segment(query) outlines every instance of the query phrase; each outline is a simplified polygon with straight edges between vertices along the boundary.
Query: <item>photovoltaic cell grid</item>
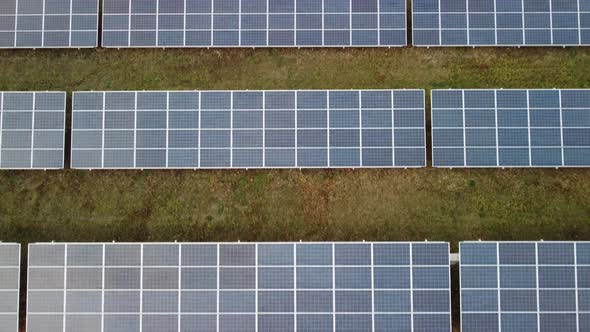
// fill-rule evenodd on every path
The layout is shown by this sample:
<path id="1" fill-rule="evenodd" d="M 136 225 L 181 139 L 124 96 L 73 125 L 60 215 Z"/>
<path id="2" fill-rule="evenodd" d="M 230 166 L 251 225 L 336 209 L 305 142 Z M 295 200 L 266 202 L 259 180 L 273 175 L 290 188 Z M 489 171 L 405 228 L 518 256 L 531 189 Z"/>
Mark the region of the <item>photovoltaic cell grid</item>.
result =
<path id="1" fill-rule="evenodd" d="M 320 332 L 347 331 L 420 331 L 427 332 L 450 331 L 450 303 L 449 250 L 448 243 L 423 243 L 284 243 L 116 244 L 32 244 L 29 248 L 28 332 L 87 331 L 119 332 L 148 331 L 160 332 L 195 331 L 316 331 Z"/>
<path id="2" fill-rule="evenodd" d="M 64 160 L 65 111 L 66 92 L 0 92 L 0 169 L 52 169 L 63 168 Z"/>
<path id="3" fill-rule="evenodd" d="M 461 293 L 462 331 L 548 331 L 575 332 L 590 331 L 590 242 L 516 242 L 466 242 L 460 244 L 461 266 Z"/>
<path id="4" fill-rule="evenodd" d="M 0 243 L 0 332 L 18 332 L 19 307 L 20 270 L 20 245 L 16 244 Z"/>
<path id="5" fill-rule="evenodd" d="M 424 90 L 378 90 L 318 91 L 259 91 L 111 92 L 74 92 L 72 143 L 72 168 L 92 169 L 97 168 L 275 168 L 396 167 L 425 167 Z"/>
<path id="6" fill-rule="evenodd" d="M 590 0 L 584 0 L 413 0 L 412 10 L 413 14 L 413 44 L 417 46 L 561 46 L 586 45 L 590 44 Z"/>
<path id="7" fill-rule="evenodd" d="M 406 46 L 406 0 L 193 0 L 105 0 L 103 6 L 103 47 L 326 47 L 381 47 Z"/>
<path id="8" fill-rule="evenodd" d="M 433 166 L 439 167 L 590 167 L 590 90 L 432 90 Z"/>
<path id="9" fill-rule="evenodd" d="M 92 48 L 98 46 L 98 0 L 1 0 L 0 5 L 0 48 Z"/>

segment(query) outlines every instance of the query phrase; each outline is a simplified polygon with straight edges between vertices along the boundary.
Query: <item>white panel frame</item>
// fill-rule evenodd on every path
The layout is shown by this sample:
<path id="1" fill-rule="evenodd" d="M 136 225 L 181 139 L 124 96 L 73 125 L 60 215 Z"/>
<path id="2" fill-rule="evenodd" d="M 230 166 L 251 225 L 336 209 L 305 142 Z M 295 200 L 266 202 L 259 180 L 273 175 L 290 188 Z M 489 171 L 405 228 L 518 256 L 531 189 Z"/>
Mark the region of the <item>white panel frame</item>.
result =
<path id="1" fill-rule="evenodd" d="M 540 329 L 540 315 L 546 313 L 564 313 L 576 315 L 576 326 L 579 331 L 580 317 L 583 314 L 590 314 L 588 311 L 580 311 L 578 302 L 579 298 L 579 289 L 590 290 L 578 287 L 578 267 L 582 266 L 586 267 L 590 267 L 590 265 L 577 264 L 577 250 L 578 244 L 586 244 L 590 242 L 586 241 L 464 241 L 459 243 L 459 257 L 461 257 L 461 248 L 463 244 L 483 244 L 494 245 L 496 249 L 496 264 L 469 264 L 464 266 L 477 267 L 495 267 L 497 274 L 497 283 L 496 288 L 465 288 L 465 290 L 497 290 L 498 298 L 498 311 L 463 311 L 460 303 L 461 327 L 463 332 L 463 320 L 462 318 L 464 314 L 492 314 L 497 315 L 498 319 L 497 331 L 502 332 L 502 312 L 518 314 L 522 312 L 506 311 L 502 311 L 500 307 L 501 299 L 501 290 L 506 289 L 510 290 L 515 288 L 502 288 L 500 284 L 500 267 L 505 266 L 523 266 L 534 267 L 536 272 L 536 288 L 524 288 L 527 290 L 536 290 L 536 298 L 537 312 L 525 312 L 537 315 L 537 328 Z M 540 311 L 539 290 L 547 288 L 539 288 L 539 266 L 556 266 L 567 267 L 571 266 L 574 268 L 575 286 L 576 308 L 576 312 L 564 311 Z M 535 244 L 535 264 L 525 265 L 518 265 L 500 264 L 499 250 L 500 244 L 511 244 L 509 243 L 524 244 Z M 574 260 L 573 265 L 567 264 L 551 265 L 538 263 L 538 245 L 541 243 L 558 244 L 568 244 L 573 246 L 574 256 Z M 459 292 L 460 302 L 462 302 L 462 293 L 464 289 L 461 283 L 461 268 L 463 265 L 460 261 L 459 281 L 460 287 Z M 559 290 L 573 290 L 570 288 L 559 288 Z M 516 289 L 521 291 L 521 288 Z"/>
<path id="2" fill-rule="evenodd" d="M 17 265 L 13 266 L 0 266 L 0 270 L 5 269 L 17 269 L 17 289 L 0 289 L 0 298 L 3 293 L 17 291 L 17 300 L 15 304 L 15 312 L 0 312 L 0 316 L 10 316 L 14 315 L 16 320 L 16 328 L 17 328 L 14 332 L 19 332 L 20 305 L 21 270 L 21 256 L 22 254 L 21 245 L 17 243 L 6 243 L 0 242 L 0 251 L 4 248 L 13 247 L 18 247 Z"/>
<path id="3" fill-rule="evenodd" d="M 137 91 L 133 90 L 125 91 L 78 91 L 73 93 L 73 105 L 75 105 L 76 96 L 85 93 L 101 93 L 103 97 L 103 127 L 102 131 L 104 140 L 104 121 L 105 107 L 104 96 L 108 93 L 135 93 L 136 98 L 135 107 L 135 112 L 137 116 L 137 93 L 176 93 L 193 92 L 199 94 L 199 106 L 198 115 L 199 127 L 198 154 L 199 158 L 197 167 L 134 167 L 108 167 L 104 167 L 104 141 L 102 147 L 102 167 L 79 167 L 73 164 L 74 150 L 98 150 L 94 148 L 73 148 L 74 132 L 85 130 L 74 129 L 72 124 L 71 136 L 72 140 L 71 149 L 71 168 L 88 170 L 99 169 L 188 169 L 197 170 L 220 169 L 339 169 L 373 168 L 377 169 L 398 168 L 406 169 L 415 168 L 422 168 L 427 166 L 425 89 L 388 89 L 330 90 L 322 89 L 320 90 L 169 90 Z M 259 148 L 263 150 L 263 166 L 237 167 L 230 166 L 226 167 L 202 167 L 201 151 L 208 148 L 201 148 L 202 129 L 201 124 L 202 113 L 201 104 L 201 97 L 203 93 L 231 93 L 232 99 L 234 94 L 242 92 L 261 92 L 263 96 L 263 103 L 265 104 L 266 93 L 283 92 L 295 93 L 295 102 L 299 92 L 326 92 L 328 96 L 326 109 L 327 115 L 327 123 L 326 128 L 328 143 L 326 147 L 328 157 L 326 166 L 300 166 L 297 159 L 294 166 L 266 166 L 266 153 L 269 149 L 265 142 L 265 134 L 267 129 L 272 130 L 272 128 L 266 128 L 265 119 L 265 105 L 260 109 L 263 113 L 263 121 L 262 128 L 251 128 L 263 131 L 263 146 Z M 392 127 L 376 128 L 363 127 L 359 117 L 359 127 L 347 128 L 337 128 L 358 130 L 367 129 L 391 129 L 392 137 L 397 129 L 404 129 L 423 130 L 423 137 L 424 146 L 396 147 L 394 138 L 391 146 L 381 147 L 382 148 L 392 149 L 392 164 L 384 166 L 364 166 L 361 158 L 358 166 L 333 166 L 330 161 L 330 123 L 329 114 L 331 109 L 329 104 L 331 92 L 355 92 L 357 91 L 361 94 L 365 92 L 387 92 L 391 91 L 392 103 L 390 111 L 392 112 Z M 422 111 L 423 127 L 396 127 L 393 118 L 396 108 L 393 104 L 393 94 L 397 92 L 421 92 L 423 101 L 421 108 L 398 108 L 406 110 Z M 422 165 L 395 165 L 395 148 L 418 149 L 424 149 L 424 158 Z M 299 148 L 296 141 L 294 147 L 284 149 L 296 149 L 295 157 Z M 297 114 L 301 109 L 295 105 L 295 117 L 297 120 Z M 79 112 L 87 112 L 73 109 L 72 114 L 74 115 Z M 359 141 L 359 151 L 363 150 L 362 141 Z M 296 137 L 298 127 L 296 122 L 294 128 Z M 228 128 L 231 132 L 233 138 L 233 128 Z M 134 152 L 134 164 L 137 159 Z M 233 147 L 229 147 L 230 151 L 234 152 Z M 170 128 L 159 128 L 164 131 Z M 89 129 L 94 132 L 100 129 Z M 282 148 L 269 148 L 273 150 Z M 361 135 L 358 140 L 363 140 Z M 358 156 L 363 156 L 361 151 Z M 232 116 L 234 111 L 230 109 Z M 97 110 L 88 112 L 99 112 Z M 136 153 L 137 148 L 133 147 Z M 138 137 L 134 133 L 134 138 Z M 169 108 L 166 113 L 169 114 Z"/>
<path id="4" fill-rule="evenodd" d="M 410 289 L 398 289 L 410 292 L 411 299 L 413 303 L 413 291 L 422 289 L 413 288 L 412 278 L 412 268 L 417 267 L 444 267 L 448 269 L 448 288 L 429 288 L 424 290 L 433 291 L 448 291 L 448 312 L 418 312 L 418 314 L 448 315 L 449 325 L 449 332 L 452 330 L 451 307 L 450 248 L 449 242 L 359 242 L 205 242 L 200 243 L 182 242 L 140 242 L 136 243 L 124 242 L 100 243 L 29 243 L 29 253 L 33 246 L 41 245 L 46 246 L 54 245 L 59 246 L 64 246 L 64 271 L 67 272 L 68 267 L 91 268 L 99 270 L 102 275 L 102 290 L 92 289 L 92 291 L 102 292 L 101 312 L 92 312 L 91 315 L 100 316 L 104 329 L 104 299 L 105 287 L 104 283 L 106 247 L 110 245 L 124 245 L 139 246 L 141 255 L 139 266 L 117 266 L 113 268 L 137 268 L 143 275 L 144 267 L 143 261 L 144 255 L 144 245 L 172 245 L 177 246 L 179 259 L 178 264 L 162 266 L 150 266 L 150 268 L 160 268 L 177 269 L 180 273 L 183 268 L 202 267 L 217 269 L 216 312 L 209 313 L 217 317 L 217 328 L 219 328 L 219 320 L 222 313 L 219 306 L 219 296 L 220 292 L 219 275 L 220 267 L 231 267 L 227 265 L 220 265 L 220 249 L 222 245 L 255 245 L 255 260 L 254 265 L 231 265 L 232 269 L 241 267 L 254 268 L 257 277 L 259 268 L 264 267 L 275 267 L 293 268 L 293 289 L 268 289 L 278 291 L 293 291 L 295 302 L 293 312 L 285 312 L 284 314 L 293 315 L 296 332 L 297 320 L 297 315 L 306 314 L 315 314 L 315 312 L 301 312 L 297 310 L 296 301 L 296 292 L 300 290 L 313 291 L 315 289 L 297 288 L 296 279 L 297 268 L 308 267 L 320 267 L 316 265 L 297 265 L 297 246 L 309 244 L 323 244 L 331 247 L 332 261 L 331 265 L 322 265 L 320 266 L 332 270 L 332 288 L 315 290 L 320 291 L 332 292 L 332 312 L 318 312 L 327 315 L 332 315 L 334 331 L 336 328 L 336 314 L 357 314 L 370 315 L 373 319 L 373 330 L 375 330 L 375 323 L 374 318 L 376 314 L 397 314 L 390 312 L 374 312 L 374 296 L 371 300 L 372 312 L 340 312 L 336 310 L 336 290 L 343 291 L 362 291 L 369 292 L 374 295 L 373 278 L 371 280 L 371 289 L 351 289 L 337 288 L 335 281 L 335 270 L 339 267 L 361 267 L 370 269 L 372 278 L 375 270 L 373 251 L 374 245 L 383 244 L 398 244 L 407 245 L 409 250 L 409 265 L 392 265 L 392 267 L 406 267 L 410 269 Z M 186 266 L 181 262 L 183 245 L 216 245 L 217 261 L 216 266 Z M 267 244 L 284 245 L 292 246 L 294 255 L 292 265 L 258 265 L 258 246 Z M 335 265 L 336 246 L 342 244 L 370 245 L 370 265 Z M 68 245 L 90 245 L 102 247 L 102 266 L 68 266 Z M 415 265 L 412 260 L 413 244 L 422 244 L 445 245 L 448 258 L 446 265 Z M 178 315 L 178 322 L 182 315 L 199 315 L 200 313 L 188 313 L 182 314 L 179 307 L 177 312 L 170 312 L 148 313 L 148 315 Z M 64 297 L 64 312 L 51 312 L 45 314 L 58 315 L 64 315 L 64 332 L 66 328 L 65 315 L 85 314 L 66 311 Z M 121 313 L 116 314 L 139 315 L 140 332 L 142 331 L 141 323 L 144 316 L 140 307 L 139 312 Z M 277 314 L 272 312 L 260 312 L 256 304 L 255 312 L 240 313 L 257 316 L 260 314 Z M 158 289 L 158 291 L 165 291 L 181 293 L 183 286 L 179 283 L 178 288 L 168 289 Z M 246 291 L 255 292 L 258 299 L 258 280 L 252 289 L 242 289 Z M 64 284 L 63 291 L 72 290 L 68 288 L 66 274 L 64 274 Z M 413 312 L 403 312 L 403 314 L 409 314 L 412 319 L 412 331 L 414 318 L 413 305 L 411 302 Z M 62 267 L 38 266 L 33 266 L 37 269 Z M 32 312 L 27 307 L 27 319 L 30 314 L 44 314 Z M 142 283 L 138 291 L 143 295 L 144 288 Z M 256 331 L 258 331 L 258 319 L 256 319 Z M 391 265 L 378 265 L 385 268 Z M 377 290 L 395 290 L 397 289 L 379 289 Z M 51 291 L 60 292 L 60 288 Z M 74 289 L 78 291 L 84 291 L 84 289 Z M 144 278 L 141 276 L 141 284 Z M 230 314 L 241 314 L 233 312 Z M 36 291 L 46 291 L 37 289 Z"/>
<path id="5" fill-rule="evenodd" d="M 43 14 L 18 14 L 18 4 L 19 0 L 13 0 L 16 4 L 15 14 L 10 14 L 0 15 L 0 20 L 3 17 L 15 17 L 15 30 L 0 30 L 0 32 L 14 32 L 14 41 L 12 46 L 0 46 L 0 49 L 80 49 L 89 49 L 98 47 L 98 39 L 100 27 L 99 0 L 96 0 L 96 14 L 72 14 L 72 10 L 73 0 L 69 0 L 70 4 L 70 14 L 45 14 L 45 5 L 47 0 L 43 0 Z M 70 29 L 66 30 L 47 30 L 53 32 L 68 32 L 68 46 L 44 46 L 44 39 L 45 29 L 44 24 L 45 18 L 49 16 L 65 16 L 69 16 Z M 42 35 L 41 45 L 31 46 L 18 46 L 17 43 L 18 34 L 19 30 L 16 29 L 18 22 L 18 18 L 23 16 L 42 16 L 42 21 L 43 19 L 41 30 L 21 30 L 21 32 L 40 32 Z M 86 30 L 71 30 L 72 18 L 74 15 L 79 16 L 92 16 L 96 15 L 96 29 Z M 93 46 L 72 46 L 72 32 L 95 32 L 95 42 Z M 10 0 L 1 0 L 4 1 L 12 1 Z"/>
<path id="6" fill-rule="evenodd" d="M 457 28 L 449 28 L 443 29 L 441 21 L 440 0 L 439 1 L 439 12 L 420 12 L 420 14 L 439 14 L 439 29 L 415 28 L 412 25 L 412 43 L 414 47 L 422 47 L 426 48 L 435 47 L 449 47 L 453 48 L 458 47 L 474 48 L 479 47 L 505 47 L 509 48 L 532 47 L 559 47 L 564 48 L 584 46 L 590 46 L 590 43 L 582 43 L 582 31 L 586 30 L 590 31 L 590 28 L 581 28 L 580 18 L 582 13 L 590 13 L 585 11 L 581 11 L 578 0 L 578 10 L 575 12 L 556 12 L 562 14 L 577 14 L 578 18 L 578 44 L 562 44 L 553 42 L 554 32 L 562 30 L 576 30 L 568 28 L 555 28 L 551 27 L 546 29 L 542 28 L 534 28 L 524 29 L 524 18 L 525 14 L 524 7 L 522 12 L 500 12 L 503 14 L 521 14 L 523 21 L 523 27 L 519 29 L 517 28 L 497 28 L 497 17 L 496 0 L 494 0 L 494 12 L 469 12 L 468 3 L 466 12 L 449 12 L 449 14 L 467 14 L 467 29 Z M 474 44 L 470 43 L 469 30 L 492 30 L 487 28 L 469 29 L 469 14 L 494 14 L 494 22 L 495 44 Z M 525 44 L 526 40 L 525 33 L 526 30 L 549 30 L 551 31 L 551 44 Z M 467 31 L 467 44 L 442 44 L 442 30 Z M 498 31 L 502 30 L 522 30 L 523 39 L 523 43 L 517 44 L 506 44 L 498 43 Z M 415 31 L 427 30 L 431 31 L 438 30 L 439 34 L 439 44 L 416 44 L 415 40 Z M 411 6 L 412 10 L 410 14 L 412 17 L 412 22 L 414 22 L 414 0 L 411 0 Z M 527 12 L 530 13 L 545 13 L 550 15 L 552 21 L 552 11 L 547 12 Z"/>
<path id="7" fill-rule="evenodd" d="M 266 45 L 241 45 L 241 22 L 239 28 L 226 31 L 238 31 L 239 45 L 213 45 L 213 36 L 215 29 L 213 29 L 213 17 L 216 15 L 224 15 L 219 13 L 209 13 L 211 16 L 211 36 L 210 45 L 196 46 L 186 44 L 186 0 L 185 5 L 184 12 L 177 15 L 184 14 L 183 45 L 163 46 L 132 46 L 130 37 L 132 29 L 131 28 L 131 0 L 128 13 L 110 14 L 105 14 L 104 7 L 105 0 L 102 0 L 103 8 L 102 12 L 103 22 L 105 16 L 129 16 L 129 25 L 127 45 L 120 45 L 112 46 L 104 45 L 104 32 L 118 31 L 121 32 L 128 30 L 106 30 L 103 28 L 101 32 L 103 44 L 102 48 L 113 48 L 117 49 L 126 48 L 203 48 L 207 49 L 212 48 L 299 48 L 398 48 L 408 46 L 408 24 L 407 1 L 404 1 L 404 12 L 380 12 L 380 5 L 382 0 L 378 0 L 376 12 L 365 13 L 361 12 L 354 14 L 377 14 L 378 20 L 378 24 L 376 29 L 352 29 L 352 25 L 347 29 L 324 29 L 324 18 L 327 13 L 324 10 L 322 0 L 322 45 L 297 45 L 297 26 L 296 22 L 297 8 L 297 3 L 294 4 L 295 8 L 293 13 L 270 13 L 268 4 L 274 0 L 267 0 L 267 9 L 265 13 L 259 13 L 255 15 L 266 15 L 267 29 L 246 29 L 246 31 L 266 31 Z M 269 17 L 272 14 L 279 14 L 286 15 L 293 14 L 295 17 L 293 29 L 268 29 Z M 382 29 L 380 22 L 380 14 L 384 14 L 399 15 L 404 14 L 404 29 Z M 324 39 L 325 35 L 325 31 L 350 31 L 350 37 L 349 44 L 333 45 L 326 45 Z M 377 31 L 377 45 L 366 44 L 356 45 L 352 44 L 352 31 Z M 269 32 L 272 31 L 293 31 L 293 45 L 286 44 L 282 45 L 269 45 Z M 400 45 L 386 45 L 381 43 L 381 30 L 394 32 L 399 31 L 404 31 L 404 44 Z M 240 12 L 236 13 L 241 21 L 241 2 L 249 0 L 240 0 Z M 350 7 L 350 16 L 352 22 L 352 7 Z M 214 0 L 211 0 L 212 10 L 213 11 Z M 157 43 L 157 34 L 158 30 L 156 30 L 156 45 Z M 155 31 L 153 30 L 138 30 L 141 31 Z M 182 31 L 180 29 L 172 31 Z M 344 15 L 347 13 L 340 13 Z"/>
<path id="8" fill-rule="evenodd" d="M 495 127 L 477 127 L 477 129 L 496 129 L 496 165 L 492 166 L 473 166 L 467 165 L 467 160 L 465 156 L 463 166 L 457 166 L 437 165 L 434 156 L 432 152 L 432 167 L 437 168 L 445 168 L 449 169 L 458 168 L 479 168 L 483 169 L 490 168 L 500 168 L 504 169 L 519 168 L 544 168 L 548 169 L 573 168 L 588 168 L 590 165 L 565 165 L 564 152 L 566 148 L 576 148 L 589 149 L 590 146 L 565 146 L 563 139 L 563 128 L 575 128 L 588 129 L 588 127 L 565 127 L 562 123 L 560 127 L 561 135 L 561 146 L 562 156 L 561 165 L 532 165 L 530 132 L 531 128 L 558 128 L 556 127 L 531 127 L 529 118 L 527 128 L 529 133 L 527 146 L 519 146 L 515 148 L 529 149 L 529 165 L 522 166 L 500 165 L 498 137 L 498 129 L 503 127 L 498 126 L 497 117 L 498 110 L 497 99 L 497 91 L 526 91 L 527 95 L 527 116 L 530 117 L 530 98 L 529 93 L 532 91 L 558 91 L 560 104 L 558 108 L 560 112 L 560 122 L 563 117 L 564 108 L 560 98 L 563 91 L 573 91 L 590 90 L 590 89 L 525 89 L 511 89 L 491 88 L 489 89 L 438 89 L 430 90 L 430 99 L 431 115 L 437 110 L 444 110 L 447 108 L 434 108 L 433 99 L 434 92 L 457 91 L 490 91 L 494 92 L 495 105 L 494 110 L 496 119 L 496 123 Z M 461 147 L 434 147 L 434 135 L 433 133 L 435 129 L 461 129 L 465 132 L 465 124 L 462 128 L 458 127 L 437 127 L 432 121 L 431 130 L 431 150 L 433 153 L 435 149 L 460 148 Z M 557 146 L 534 146 L 534 148 L 560 148 Z M 464 157 L 467 149 L 465 135 L 464 136 Z M 464 103 L 462 108 L 464 114 L 465 108 Z M 553 106 L 545 109 L 555 109 Z M 515 128 L 524 129 L 524 127 L 513 127 Z M 567 109 L 576 109 L 569 106 Z M 536 107 L 532 109 L 544 109 Z M 495 148 L 490 146 L 485 148 Z M 588 109 L 586 108 L 576 108 L 579 109 Z M 518 108 L 523 110 L 526 108 Z"/>
<path id="9" fill-rule="evenodd" d="M 0 171 L 5 170 L 57 170 L 64 169 L 65 161 L 65 154 L 66 144 L 65 140 L 67 105 L 67 93 L 63 91 L 0 91 L 0 103 L 1 101 L 0 110 L 0 117 L 5 112 L 24 112 L 22 111 L 7 111 L 3 109 L 4 99 L 4 94 L 33 94 L 33 109 L 29 111 L 32 112 L 31 143 L 31 154 L 30 167 L 4 167 L 0 166 Z M 63 112 L 63 129 L 34 129 L 34 122 L 35 114 L 42 111 L 35 110 L 35 99 L 37 93 L 59 93 L 63 94 L 63 104 L 64 106 L 63 110 L 49 110 L 52 112 Z M 62 148 L 34 148 L 34 136 L 36 132 L 44 132 L 47 131 L 51 132 L 62 131 Z M 61 165 L 58 167 L 33 167 L 34 159 L 34 151 L 61 151 Z M 2 147 L 2 140 L 3 124 L 0 118 L 0 164 L 2 161 L 2 150 L 7 150 Z M 13 150 L 29 150 L 28 149 L 21 149 L 10 149 Z M 23 131 L 18 129 L 15 131 Z"/>

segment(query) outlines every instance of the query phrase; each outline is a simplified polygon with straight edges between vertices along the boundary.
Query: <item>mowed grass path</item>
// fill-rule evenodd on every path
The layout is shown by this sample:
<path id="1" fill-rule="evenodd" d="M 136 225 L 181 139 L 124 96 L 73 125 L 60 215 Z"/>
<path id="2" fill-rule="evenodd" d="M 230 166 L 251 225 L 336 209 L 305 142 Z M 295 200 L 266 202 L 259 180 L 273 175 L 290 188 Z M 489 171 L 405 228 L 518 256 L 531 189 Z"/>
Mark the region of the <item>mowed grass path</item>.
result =
<path id="1" fill-rule="evenodd" d="M 590 169 L 539 170 L 443 170 L 427 168 L 414 170 L 321 170 L 221 171 L 54 171 L 48 172 L 0 171 L 0 239 L 6 241 L 196 241 L 368 240 L 450 240 L 455 250 L 457 241 L 477 239 L 503 240 L 530 239 L 590 240 Z M 342 50 L 122 50 L 0 51 L 0 90 L 144 90 L 233 89 L 472 88 L 590 88 L 590 53 L 586 48 L 552 49 L 404 49 Z"/>

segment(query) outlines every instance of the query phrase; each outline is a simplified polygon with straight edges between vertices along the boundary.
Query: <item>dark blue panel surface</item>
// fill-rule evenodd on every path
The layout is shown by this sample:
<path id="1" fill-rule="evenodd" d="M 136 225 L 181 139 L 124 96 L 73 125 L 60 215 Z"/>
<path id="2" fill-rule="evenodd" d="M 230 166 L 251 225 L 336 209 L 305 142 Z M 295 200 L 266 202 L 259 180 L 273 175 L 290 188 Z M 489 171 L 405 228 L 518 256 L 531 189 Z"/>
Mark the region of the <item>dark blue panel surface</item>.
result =
<path id="1" fill-rule="evenodd" d="M 65 136 L 65 120 L 66 96 L 65 92 L 0 92 L 0 169 L 58 169 L 63 168 Z M 93 127 L 96 115 L 90 112 L 90 116 L 80 121 L 80 126 Z M 91 144 L 94 132 L 88 131 L 88 135 L 81 138 L 80 144 Z"/>
<path id="2" fill-rule="evenodd" d="M 74 98 L 72 168 L 234 168 L 421 167 L 425 166 L 425 133 L 424 90 L 358 90 L 332 91 L 250 91 L 90 92 L 76 93 Z M 5 127 L 33 126 L 30 114 L 21 112 L 4 120 Z M 34 125 L 40 128 L 49 127 L 51 123 L 42 119 L 48 112 L 36 119 Z M 23 102 L 9 99 L 6 104 L 7 109 Z"/>
<path id="3" fill-rule="evenodd" d="M 584 313 L 588 308 L 586 287 L 590 285 L 580 281 L 580 275 L 587 275 L 586 266 L 579 265 L 578 248 L 583 258 L 585 254 L 586 242 L 460 242 L 461 270 L 461 293 L 462 331 L 562 331 L 578 331 L 577 326 L 584 326 Z"/>
<path id="4" fill-rule="evenodd" d="M 448 244 L 435 242 L 410 243 L 370 242 L 327 243 L 162 243 L 30 244 L 28 326 L 31 331 L 62 331 L 63 327 L 50 313 L 59 311 L 59 317 L 72 317 L 65 326 L 81 326 L 76 317 L 95 317 L 91 326 L 104 326 L 110 331 L 137 331 L 141 326 L 148 331 L 291 331 L 297 326 L 297 331 L 388 331 L 451 331 Z M 414 246 L 417 253 L 431 254 L 436 258 L 414 267 L 411 258 Z M 432 281 L 441 288 L 421 289 L 420 282 L 413 283 L 410 274 L 413 266 L 414 278 Z M 12 268 L 18 261 L 0 253 L 0 268 Z M 374 278 L 378 269 L 405 269 L 406 273 L 386 273 Z M 445 271 L 444 276 L 426 269 L 440 269 Z"/>
<path id="5" fill-rule="evenodd" d="M 45 1 L 37 0 L 4 0 L 0 6 L 0 15 L 2 15 L 2 22 L 0 22 L 0 48 L 93 48 L 98 46 L 98 0 L 49 0 Z"/>
<path id="6" fill-rule="evenodd" d="M 433 166 L 440 167 L 577 167 L 590 166 L 590 98 L 587 90 L 435 90 L 432 92 Z"/>
<path id="7" fill-rule="evenodd" d="M 0 243 L 0 280 L 2 284 L 2 300 L 0 300 L 0 325 L 6 332 L 14 332 L 18 331 L 19 319 L 19 295 L 20 283 L 19 279 L 20 275 L 20 259 L 21 251 L 20 244 L 10 243 Z"/>
<path id="8" fill-rule="evenodd" d="M 108 47 L 390 47 L 406 45 L 406 4 L 405 0 L 333 1 L 322 2 L 302 0 L 277 0 L 263 1 L 241 0 L 215 0 L 211 1 L 189 0 L 176 0 L 163 2 L 151 1 L 105 0 L 103 6 L 103 46 Z M 41 36 L 32 35 L 21 43 L 33 43 Z"/>
<path id="9" fill-rule="evenodd" d="M 452 1 L 412 0 L 413 43 L 417 46 L 568 46 L 588 45 L 588 40 L 584 38 L 587 26 L 579 22 L 587 10 L 574 0 L 558 1 L 526 1 L 502 0 Z"/>

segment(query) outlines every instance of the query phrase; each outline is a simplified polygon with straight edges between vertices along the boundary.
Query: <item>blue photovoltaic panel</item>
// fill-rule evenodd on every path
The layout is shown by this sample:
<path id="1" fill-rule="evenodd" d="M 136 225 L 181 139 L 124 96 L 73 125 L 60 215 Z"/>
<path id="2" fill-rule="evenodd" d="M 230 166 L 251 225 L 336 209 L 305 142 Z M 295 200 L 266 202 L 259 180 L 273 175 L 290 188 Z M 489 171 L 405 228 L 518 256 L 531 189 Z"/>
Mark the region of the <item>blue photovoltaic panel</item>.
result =
<path id="1" fill-rule="evenodd" d="M 385 331 L 451 332 L 449 253 L 449 243 L 424 242 L 418 243 L 365 242 L 335 243 L 302 243 L 176 243 L 32 244 L 29 248 L 29 275 L 27 323 L 27 332 L 100 332 L 235 331 L 247 332 L 278 331 L 282 332 Z"/>
<path id="2" fill-rule="evenodd" d="M 92 169 L 101 168 L 302 168 L 425 167 L 424 90 L 358 90 L 336 91 L 315 90 L 311 91 L 247 91 L 75 92 L 73 100 L 72 168 Z"/>
<path id="3" fill-rule="evenodd" d="M 577 332 L 590 331 L 590 242 L 460 242 L 461 314 L 462 332 L 543 331 Z"/>
<path id="4" fill-rule="evenodd" d="M 590 2 L 585 0 L 413 0 L 412 8 L 413 38 L 413 44 L 417 46 L 573 46 L 590 44 Z"/>
<path id="5" fill-rule="evenodd" d="M 432 90 L 432 126 L 433 166 L 440 167 L 590 167 L 590 90 L 557 90 Z"/>
<path id="6" fill-rule="evenodd" d="M 0 92 L 0 169 L 56 169 L 63 168 L 64 162 L 65 108 L 66 92 Z"/>
<path id="7" fill-rule="evenodd" d="M 0 5 L 0 48 L 92 48 L 98 46 L 98 0 L 1 0 Z"/>
<path id="8" fill-rule="evenodd" d="M 18 332 L 19 311 L 20 267 L 20 244 L 0 243 L 0 332 Z"/>
<path id="9" fill-rule="evenodd" d="M 102 43 L 104 47 L 208 47 L 389 47 L 406 45 L 406 0 L 211 0 L 144 0 L 140 1 L 122 0 L 103 0 L 103 39 Z"/>

